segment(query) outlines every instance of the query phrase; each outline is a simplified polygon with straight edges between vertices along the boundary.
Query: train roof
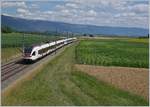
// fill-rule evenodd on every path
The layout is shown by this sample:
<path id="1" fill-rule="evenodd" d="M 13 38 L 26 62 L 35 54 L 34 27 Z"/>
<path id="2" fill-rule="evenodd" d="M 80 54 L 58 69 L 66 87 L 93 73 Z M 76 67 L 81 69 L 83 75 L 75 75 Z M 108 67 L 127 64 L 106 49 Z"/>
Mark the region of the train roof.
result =
<path id="1" fill-rule="evenodd" d="M 38 44 L 34 44 L 30 46 L 24 47 L 27 48 L 33 48 L 31 49 L 41 47 L 42 49 L 43 46 L 50 45 L 54 45 L 56 41 L 56 43 L 62 42 L 67 40 L 76 39 L 74 38 L 65 38 L 67 39 L 62 39 L 55 41 L 48 41 L 44 43 Z"/>

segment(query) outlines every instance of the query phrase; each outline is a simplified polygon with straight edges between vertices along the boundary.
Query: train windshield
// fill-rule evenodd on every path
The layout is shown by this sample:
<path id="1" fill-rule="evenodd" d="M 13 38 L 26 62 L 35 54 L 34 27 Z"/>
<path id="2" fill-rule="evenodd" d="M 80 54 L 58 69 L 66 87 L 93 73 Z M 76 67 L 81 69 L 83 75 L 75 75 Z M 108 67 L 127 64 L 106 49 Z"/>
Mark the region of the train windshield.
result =
<path id="1" fill-rule="evenodd" d="M 28 47 L 24 49 L 24 52 L 27 53 L 31 53 L 32 49 L 32 47 Z"/>

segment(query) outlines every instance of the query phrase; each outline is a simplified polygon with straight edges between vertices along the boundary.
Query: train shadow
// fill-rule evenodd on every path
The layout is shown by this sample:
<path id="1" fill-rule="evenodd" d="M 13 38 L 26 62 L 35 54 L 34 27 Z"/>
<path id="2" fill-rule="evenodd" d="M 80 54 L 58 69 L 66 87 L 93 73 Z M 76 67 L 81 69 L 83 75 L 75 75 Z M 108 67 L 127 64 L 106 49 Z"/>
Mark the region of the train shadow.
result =
<path id="1" fill-rule="evenodd" d="M 36 61 L 26 60 L 22 59 L 18 61 L 17 60 L 16 64 L 28 65 L 36 63 L 34 62 Z"/>

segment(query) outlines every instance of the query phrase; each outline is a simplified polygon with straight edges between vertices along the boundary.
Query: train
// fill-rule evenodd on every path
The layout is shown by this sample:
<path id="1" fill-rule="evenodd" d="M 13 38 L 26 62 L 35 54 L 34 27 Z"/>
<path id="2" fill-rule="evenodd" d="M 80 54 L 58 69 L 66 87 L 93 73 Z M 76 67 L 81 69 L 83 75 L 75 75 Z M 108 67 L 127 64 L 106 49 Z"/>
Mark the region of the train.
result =
<path id="1" fill-rule="evenodd" d="M 72 38 L 70 38 L 58 40 L 57 41 L 49 42 L 39 45 L 34 45 L 29 47 L 25 47 L 23 51 L 23 60 L 26 61 L 35 61 L 51 53 L 64 46 L 73 42 L 78 38 L 74 37 Z"/>

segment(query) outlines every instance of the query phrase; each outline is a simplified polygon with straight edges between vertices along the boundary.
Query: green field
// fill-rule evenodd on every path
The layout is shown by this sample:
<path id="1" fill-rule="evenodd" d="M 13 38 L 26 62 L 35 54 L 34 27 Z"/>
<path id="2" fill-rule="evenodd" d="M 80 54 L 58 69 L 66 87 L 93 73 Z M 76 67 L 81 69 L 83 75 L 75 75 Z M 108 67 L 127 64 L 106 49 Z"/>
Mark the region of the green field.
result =
<path id="1" fill-rule="evenodd" d="M 1 49 L 2 54 L 1 52 L 2 58 L 2 62 L 6 62 L 13 58 L 17 56 L 20 56 L 22 54 L 22 50 L 23 42 L 24 40 L 24 46 L 30 46 L 34 44 L 38 44 L 48 41 L 53 41 L 61 38 L 62 37 L 54 36 L 48 36 L 32 34 L 24 34 L 24 35 L 23 37 L 23 33 L 2 33 L 1 39 L 1 43 L 2 51 Z"/>
<path id="2" fill-rule="evenodd" d="M 8 61 L 14 58 L 21 56 L 21 48 L 15 47 L 17 48 L 13 47 L 15 48 L 2 48 L 1 51 L 1 55 L 2 61 L 3 63 Z"/>
<path id="3" fill-rule="evenodd" d="M 2 48 L 13 47 L 22 47 L 23 43 L 24 40 L 24 45 L 27 46 L 29 46 L 33 44 L 37 44 L 48 41 L 52 41 L 61 38 L 57 36 L 47 36 L 34 34 L 30 34 L 16 33 L 2 33 L 1 40 L 2 40 L 1 44 Z"/>
<path id="4" fill-rule="evenodd" d="M 79 44 L 76 49 L 76 59 L 77 63 L 82 64 L 103 65 L 101 66 L 116 66 L 133 67 L 148 68 L 149 66 L 149 48 L 148 39 L 108 39 L 110 40 L 102 39 L 98 39 L 96 40 L 81 40 Z"/>
<path id="5" fill-rule="evenodd" d="M 68 48 L 59 56 L 52 61 L 42 67 L 39 73 L 34 77 L 33 78 L 23 82 L 15 88 L 10 91 L 6 96 L 2 95 L 2 105 L 17 105 L 19 106 L 24 105 L 28 105 L 32 106 L 36 105 L 40 106 L 61 105 L 99 105 L 103 106 L 104 105 L 115 105 L 113 106 L 120 105 L 148 105 L 148 102 L 139 96 L 134 95 L 130 93 L 123 91 L 105 83 L 94 78 L 86 74 L 76 70 L 74 67 L 75 59 L 75 45 Z"/>
<path id="6" fill-rule="evenodd" d="M 127 39 L 128 42 L 132 42 L 145 43 L 149 43 L 149 39 L 145 38 L 146 39 L 142 38 L 138 39 L 139 38 L 135 38 L 131 39 Z"/>

